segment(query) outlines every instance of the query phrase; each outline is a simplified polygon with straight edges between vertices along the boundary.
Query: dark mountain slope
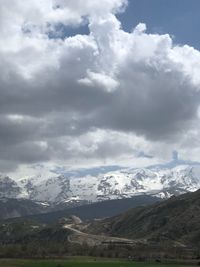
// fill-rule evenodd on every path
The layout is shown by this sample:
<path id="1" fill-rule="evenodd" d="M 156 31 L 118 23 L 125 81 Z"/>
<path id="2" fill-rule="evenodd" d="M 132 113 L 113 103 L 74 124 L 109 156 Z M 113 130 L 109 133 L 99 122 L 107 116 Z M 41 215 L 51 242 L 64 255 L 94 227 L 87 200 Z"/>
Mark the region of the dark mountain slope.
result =
<path id="1" fill-rule="evenodd" d="M 91 232 L 96 233 L 103 232 L 110 235 L 127 237 L 135 239 L 142 239 L 151 242 L 160 242 L 167 241 L 174 242 L 178 244 L 195 245 L 200 246 L 200 190 L 193 193 L 188 193 L 177 197 L 173 197 L 168 200 L 146 207 L 140 207 L 130 210 L 124 214 L 99 222 L 94 223 L 89 227 Z"/>
<path id="2" fill-rule="evenodd" d="M 0 201 L 0 220 L 11 218 L 19 217 L 24 216 L 35 214 L 43 213 L 49 210 L 44 206 L 39 203 L 36 203 L 30 200 L 22 199 L 17 199 L 1 198 Z"/>
<path id="3" fill-rule="evenodd" d="M 132 198 L 126 199 L 112 200 L 95 203 L 76 207 L 72 208 L 69 208 L 55 212 L 52 212 L 30 216 L 26 217 L 28 218 L 35 221 L 42 223 L 53 223 L 57 221 L 59 219 L 63 217 L 66 217 L 70 215 L 75 215 L 79 217 L 84 220 L 91 220 L 97 218 L 102 218 L 114 216 L 121 213 L 126 211 L 131 208 L 143 205 L 149 205 L 158 201 L 162 200 L 158 198 L 145 195 L 140 195 L 142 196 L 137 196 Z"/>

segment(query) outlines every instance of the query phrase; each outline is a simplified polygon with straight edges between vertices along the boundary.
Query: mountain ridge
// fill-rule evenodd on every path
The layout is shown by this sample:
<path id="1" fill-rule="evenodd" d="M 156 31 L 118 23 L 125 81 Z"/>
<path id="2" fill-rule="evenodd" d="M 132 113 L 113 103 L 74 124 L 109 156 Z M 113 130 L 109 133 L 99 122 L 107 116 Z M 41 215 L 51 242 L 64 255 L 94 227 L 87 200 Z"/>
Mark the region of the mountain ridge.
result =
<path id="1" fill-rule="evenodd" d="M 129 198 L 138 195 L 150 195 L 164 198 L 168 198 L 173 195 L 178 195 L 183 193 L 197 191 L 200 187 L 200 166 L 181 165 L 171 169 L 153 169 L 143 168 L 139 169 L 129 168 L 124 168 L 96 176 L 87 175 L 83 177 L 67 177 L 63 175 L 59 175 L 45 178 L 41 176 L 26 178 L 22 178 L 18 180 L 5 176 L 6 177 L 0 176 L 0 198 L 22 198 L 41 202 L 54 204 L 65 203 L 78 203 L 83 201 L 96 202 L 105 200 Z"/>

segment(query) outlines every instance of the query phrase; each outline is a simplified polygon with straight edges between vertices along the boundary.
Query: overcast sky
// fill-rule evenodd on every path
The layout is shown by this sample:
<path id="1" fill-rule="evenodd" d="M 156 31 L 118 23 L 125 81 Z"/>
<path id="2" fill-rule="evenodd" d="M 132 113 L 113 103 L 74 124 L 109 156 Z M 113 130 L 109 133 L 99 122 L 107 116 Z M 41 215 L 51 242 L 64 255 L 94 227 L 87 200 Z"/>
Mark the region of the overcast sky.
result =
<path id="1" fill-rule="evenodd" d="M 99 1 L 89 0 L 0 0 L 0 172 L 13 172 L 22 175 L 30 170 L 44 169 L 88 167 L 104 165 L 141 166 L 169 160 L 175 149 L 183 159 L 198 160 L 200 156 L 200 128 L 199 119 L 200 87 L 199 16 L 200 0 L 179 0 L 175 1 L 161 0 L 103 0 Z"/>

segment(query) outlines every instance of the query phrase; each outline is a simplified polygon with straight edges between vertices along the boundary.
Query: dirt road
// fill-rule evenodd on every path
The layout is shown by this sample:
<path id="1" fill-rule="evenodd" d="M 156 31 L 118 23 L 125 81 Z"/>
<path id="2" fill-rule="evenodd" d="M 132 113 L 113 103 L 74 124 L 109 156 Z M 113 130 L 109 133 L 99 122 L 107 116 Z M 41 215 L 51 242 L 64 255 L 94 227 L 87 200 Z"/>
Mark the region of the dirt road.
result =
<path id="1" fill-rule="evenodd" d="M 73 243 L 78 243 L 80 244 L 87 243 L 87 244 L 92 246 L 102 244 L 121 244 L 119 245 L 125 244 L 123 245 L 131 244 L 135 244 L 135 241 L 130 239 L 119 238 L 115 237 L 111 237 L 102 235 L 98 235 L 88 234 L 81 231 L 75 228 L 74 227 L 74 226 L 70 224 L 66 224 L 62 227 L 69 230 L 73 233 L 69 236 L 68 240 Z"/>

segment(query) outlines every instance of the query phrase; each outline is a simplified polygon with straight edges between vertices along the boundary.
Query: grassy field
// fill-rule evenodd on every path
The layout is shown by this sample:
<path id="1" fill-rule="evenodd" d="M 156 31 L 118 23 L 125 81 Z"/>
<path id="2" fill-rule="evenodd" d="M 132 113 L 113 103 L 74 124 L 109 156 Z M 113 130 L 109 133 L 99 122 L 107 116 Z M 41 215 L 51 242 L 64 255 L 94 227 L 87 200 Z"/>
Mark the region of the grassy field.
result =
<path id="1" fill-rule="evenodd" d="M 125 261 L 109 260 L 82 258 L 76 258 L 78 259 L 61 260 L 63 261 L 55 260 L 0 260 L 0 267 L 102 267 L 155 267 L 182 267 L 180 266 L 188 267 L 193 266 L 198 266 L 197 263 L 175 262 L 156 263 L 154 262 L 131 262 Z"/>

